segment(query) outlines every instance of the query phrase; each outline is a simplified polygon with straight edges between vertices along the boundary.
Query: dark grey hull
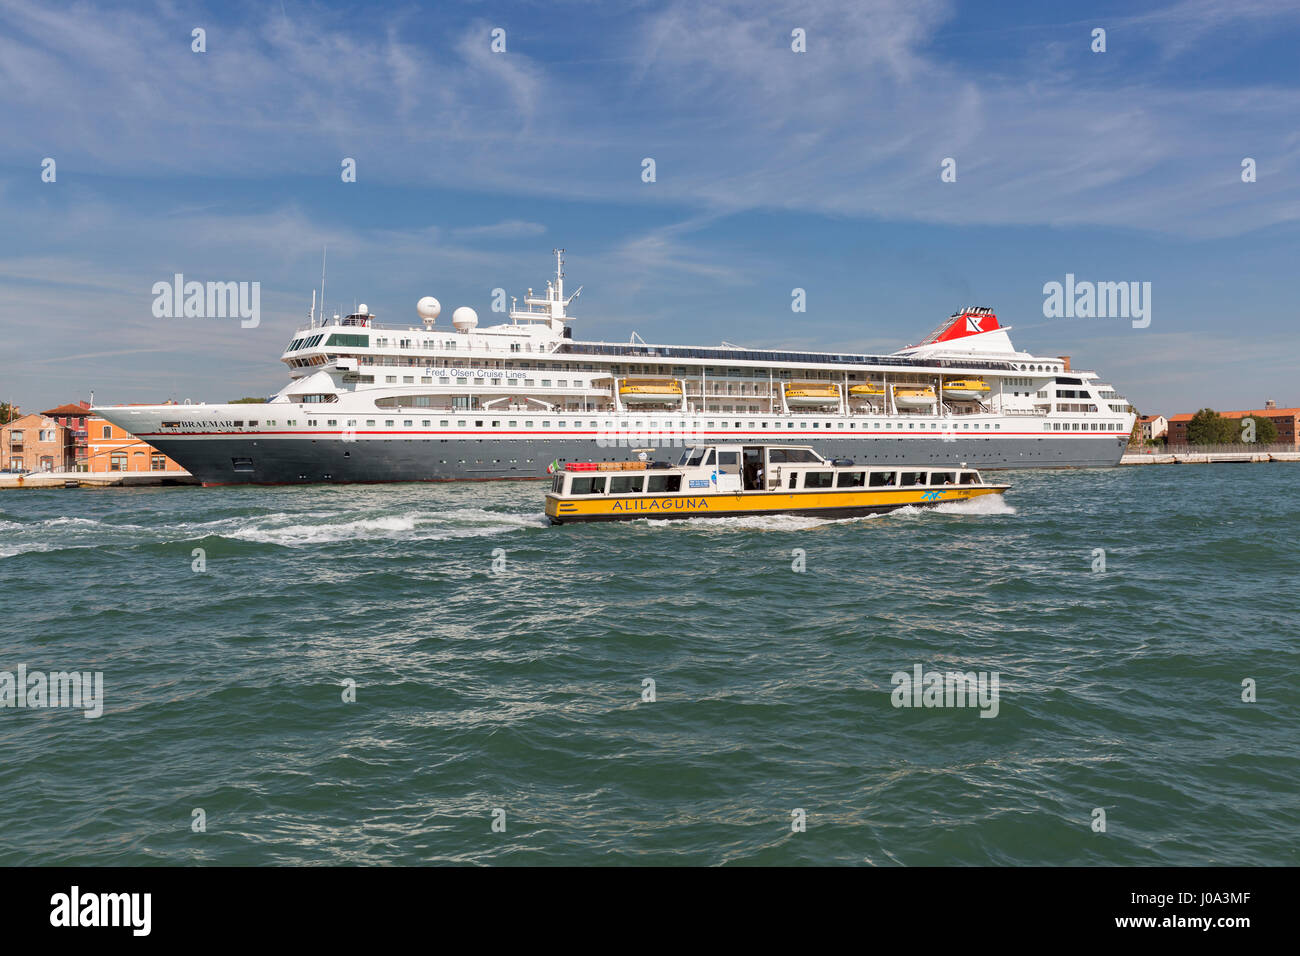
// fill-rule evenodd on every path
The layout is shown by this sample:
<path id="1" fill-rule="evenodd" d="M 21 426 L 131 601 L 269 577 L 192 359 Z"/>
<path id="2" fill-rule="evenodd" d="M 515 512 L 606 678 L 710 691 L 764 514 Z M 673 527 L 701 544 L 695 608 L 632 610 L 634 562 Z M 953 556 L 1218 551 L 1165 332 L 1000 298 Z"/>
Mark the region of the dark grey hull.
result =
<path id="1" fill-rule="evenodd" d="M 150 437 L 149 441 L 206 485 L 383 482 L 527 479 L 543 478 L 550 462 L 624 460 L 637 457 L 632 449 L 603 447 L 591 439 L 369 439 L 347 442 L 337 439 L 259 439 L 252 437 Z M 1118 464 L 1126 443 L 1123 437 L 965 438 L 949 441 L 936 438 L 853 438 L 836 436 L 808 443 L 826 458 L 848 458 L 867 465 L 963 465 L 984 469 L 1109 467 Z M 675 461 L 681 450 L 680 446 L 658 448 L 648 457 Z M 744 443 L 739 440 L 715 439 L 712 443 Z"/>

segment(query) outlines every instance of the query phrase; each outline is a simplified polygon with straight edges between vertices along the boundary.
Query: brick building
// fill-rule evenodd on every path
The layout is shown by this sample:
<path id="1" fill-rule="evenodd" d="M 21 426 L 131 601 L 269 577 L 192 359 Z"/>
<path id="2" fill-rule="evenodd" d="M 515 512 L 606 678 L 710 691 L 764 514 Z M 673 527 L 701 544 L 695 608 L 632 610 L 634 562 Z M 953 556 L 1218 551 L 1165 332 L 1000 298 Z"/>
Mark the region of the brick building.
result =
<path id="1" fill-rule="evenodd" d="M 48 416 L 33 413 L 21 417 L 0 428 L 0 467 L 11 472 L 57 471 L 70 468 L 75 460 L 74 443 L 71 429 Z"/>
<path id="2" fill-rule="evenodd" d="M 1271 419 L 1277 431 L 1276 444 L 1284 444 L 1296 447 L 1297 437 L 1300 433 L 1300 407 L 1280 408 L 1276 407 L 1276 403 L 1270 400 L 1263 409 L 1218 412 L 1225 419 L 1239 419 L 1249 416 Z M 1190 412 L 1170 417 L 1168 421 L 1167 445 L 1187 445 L 1187 427 L 1194 416 Z"/>
<path id="3" fill-rule="evenodd" d="M 87 420 L 90 415 L 90 403 L 81 401 L 58 406 L 40 413 L 53 419 L 59 424 L 71 428 L 74 447 L 73 461 L 77 466 L 85 465 L 88 457 L 87 434 Z"/>

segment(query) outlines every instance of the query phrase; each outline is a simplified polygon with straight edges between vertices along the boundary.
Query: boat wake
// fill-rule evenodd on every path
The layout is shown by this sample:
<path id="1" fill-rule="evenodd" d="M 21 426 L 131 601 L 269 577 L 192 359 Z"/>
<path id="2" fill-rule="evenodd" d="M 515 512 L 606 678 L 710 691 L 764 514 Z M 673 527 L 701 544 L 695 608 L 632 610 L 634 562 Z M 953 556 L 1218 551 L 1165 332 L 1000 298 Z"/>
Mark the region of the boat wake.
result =
<path id="1" fill-rule="evenodd" d="M 317 523 L 276 524 L 264 520 L 225 535 L 236 539 L 291 547 L 303 547 L 354 540 L 394 540 L 415 541 L 442 540 L 498 534 L 530 527 L 545 527 L 547 523 L 544 513 L 520 514 L 469 508 L 442 512 L 419 512 L 340 521 L 325 520 Z"/>
<path id="2" fill-rule="evenodd" d="M 70 549 L 169 544 L 215 538 L 295 548 L 354 541 L 432 541 L 510 533 L 527 528 L 540 528 L 548 525 L 544 513 L 513 513 L 473 507 L 443 511 L 413 511 L 397 514 L 358 515 L 356 511 L 308 511 L 229 516 L 208 520 L 169 522 L 149 526 L 75 517 L 62 517 L 26 523 L 0 521 L 0 560 L 28 553 Z"/>

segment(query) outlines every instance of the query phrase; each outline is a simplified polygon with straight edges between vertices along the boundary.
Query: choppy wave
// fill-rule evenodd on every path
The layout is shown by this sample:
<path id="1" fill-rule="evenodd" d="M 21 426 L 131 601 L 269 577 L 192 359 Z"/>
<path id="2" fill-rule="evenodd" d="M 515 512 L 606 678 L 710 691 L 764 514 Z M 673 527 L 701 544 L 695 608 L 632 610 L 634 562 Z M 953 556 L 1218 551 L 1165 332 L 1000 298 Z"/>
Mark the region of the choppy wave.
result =
<path id="1" fill-rule="evenodd" d="M 307 524 L 279 524 L 269 521 L 263 521 L 226 533 L 231 538 L 298 547 L 353 540 L 439 540 L 495 534 L 524 527 L 543 527 L 547 524 L 544 513 L 525 515 L 491 512 L 480 509 L 459 509 L 451 512 L 434 514 L 412 513 L 337 521 L 324 520 Z"/>
<path id="2" fill-rule="evenodd" d="M 294 547 L 306 547 L 348 541 L 439 540 L 497 534 L 524 528 L 546 527 L 545 513 L 497 511 L 476 507 L 463 507 L 439 511 L 409 511 L 399 514 L 356 515 L 348 512 L 314 510 L 270 512 L 251 517 L 231 516 L 208 520 L 161 522 L 149 525 L 74 516 L 62 516 L 25 523 L 7 522 L 0 524 L 0 558 L 39 551 L 146 543 L 184 542 L 214 537 Z"/>

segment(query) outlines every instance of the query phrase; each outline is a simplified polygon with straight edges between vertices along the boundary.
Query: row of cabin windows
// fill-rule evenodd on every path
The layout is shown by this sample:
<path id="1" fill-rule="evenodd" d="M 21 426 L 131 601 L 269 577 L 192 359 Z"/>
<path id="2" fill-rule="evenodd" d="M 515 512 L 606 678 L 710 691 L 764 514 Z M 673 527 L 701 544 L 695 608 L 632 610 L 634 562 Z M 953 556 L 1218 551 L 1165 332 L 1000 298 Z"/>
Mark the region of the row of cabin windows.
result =
<path id="1" fill-rule="evenodd" d="M 537 387 L 537 379 L 512 379 L 507 381 L 500 377 L 447 377 L 438 377 L 437 385 L 485 386 Z M 400 399 L 380 399 L 379 402 L 415 405 L 432 405 L 436 399 L 443 399 L 445 396 L 411 396 Z M 540 388 L 570 388 L 570 382 L 566 379 L 562 380 L 540 379 Z M 401 384 L 416 384 L 414 375 L 401 376 Z M 385 375 L 385 384 L 398 384 L 398 375 Z M 418 384 L 427 385 L 434 384 L 432 376 L 421 376 Z M 583 388 L 583 381 L 574 379 L 571 384 L 573 388 Z"/>
<path id="2" fill-rule="evenodd" d="M 1065 423 L 1045 423 L 1048 430 L 1065 431 L 1103 431 L 1122 428 L 1119 422 Z M 508 427 L 519 428 L 521 420 L 474 419 L 472 427 L 467 419 L 455 420 L 456 428 Z M 621 421 L 618 427 L 625 429 L 658 428 L 673 427 L 671 422 L 662 423 L 637 421 Z M 897 423 L 897 429 L 941 429 L 938 422 Z M 567 420 L 540 420 L 540 427 L 544 429 L 568 427 Z M 980 430 L 980 423 L 954 423 L 944 430 Z M 731 423 L 724 421 L 709 421 L 703 424 L 706 429 L 728 428 Z M 258 420 L 232 422 L 232 427 L 258 427 Z M 864 429 L 871 427 L 888 429 L 894 427 L 894 423 L 864 423 Z M 363 427 L 358 419 L 347 419 L 345 428 Z M 383 428 L 398 428 L 396 419 L 384 419 Z M 522 427 L 531 429 L 537 426 L 538 420 L 522 420 Z M 408 428 L 416 427 L 416 419 L 403 419 L 401 427 Z M 983 423 L 983 430 L 1000 430 L 1000 423 Z M 378 419 L 365 419 L 364 427 L 371 428 L 378 427 Z M 433 420 L 421 419 L 418 427 L 433 428 Z M 438 428 L 451 428 L 451 420 L 443 419 L 438 421 Z M 807 427 L 808 423 L 786 422 L 786 428 Z M 103 438 L 111 438 L 111 426 L 103 426 Z M 319 427 L 319 420 L 306 420 L 306 427 Z M 338 427 L 338 419 L 327 419 L 326 426 Z M 590 421 L 586 424 L 592 429 L 600 429 L 600 422 Z M 163 427 L 178 427 L 180 422 L 163 422 Z M 297 427 L 297 420 L 285 420 L 285 426 Z M 686 421 L 676 423 L 681 429 L 691 428 Z M 264 425 L 274 427 L 278 424 L 276 420 L 267 420 Z M 583 428 L 583 421 L 573 421 L 573 428 Z M 734 428 L 743 429 L 747 423 L 734 422 Z M 811 428 L 819 428 L 821 423 L 812 421 Z M 769 428 L 769 422 L 761 422 L 761 428 Z M 848 423 L 850 431 L 856 428 L 856 423 Z M 838 428 L 843 429 L 846 423 L 838 422 Z M 832 423 L 826 422 L 825 428 L 832 429 Z M 773 426 L 779 430 L 781 423 L 775 422 Z M 748 423 L 748 427 L 753 428 L 754 423 Z"/>

